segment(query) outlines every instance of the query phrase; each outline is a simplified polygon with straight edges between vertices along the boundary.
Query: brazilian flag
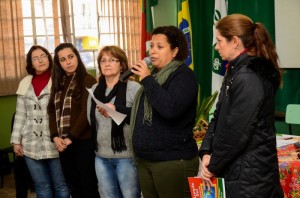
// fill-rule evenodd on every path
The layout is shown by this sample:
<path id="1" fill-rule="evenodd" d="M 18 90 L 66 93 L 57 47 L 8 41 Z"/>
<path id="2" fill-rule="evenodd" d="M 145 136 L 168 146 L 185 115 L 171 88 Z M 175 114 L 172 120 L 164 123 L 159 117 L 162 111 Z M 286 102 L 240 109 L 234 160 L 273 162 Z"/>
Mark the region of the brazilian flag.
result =
<path id="1" fill-rule="evenodd" d="M 188 57 L 186 61 L 186 63 L 190 68 L 194 70 L 193 55 L 192 36 L 192 30 L 190 17 L 189 6 L 188 0 L 177 0 L 177 14 L 178 12 L 177 18 L 178 24 L 178 28 L 182 30 L 186 37 L 188 42 L 188 51 L 189 49 Z"/>

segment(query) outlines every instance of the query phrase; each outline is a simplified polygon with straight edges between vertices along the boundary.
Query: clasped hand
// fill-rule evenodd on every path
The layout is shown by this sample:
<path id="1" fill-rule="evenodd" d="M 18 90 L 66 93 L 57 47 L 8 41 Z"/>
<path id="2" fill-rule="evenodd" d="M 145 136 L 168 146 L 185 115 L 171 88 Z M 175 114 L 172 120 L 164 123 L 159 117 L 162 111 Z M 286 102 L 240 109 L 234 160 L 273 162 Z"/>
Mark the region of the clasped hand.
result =
<path id="1" fill-rule="evenodd" d="M 52 140 L 55 142 L 56 148 L 57 148 L 59 152 L 63 152 L 67 147 L 69 145 L 73 142 L 68 138 L 63 139 L 59 137 L 56 137 Z"/>

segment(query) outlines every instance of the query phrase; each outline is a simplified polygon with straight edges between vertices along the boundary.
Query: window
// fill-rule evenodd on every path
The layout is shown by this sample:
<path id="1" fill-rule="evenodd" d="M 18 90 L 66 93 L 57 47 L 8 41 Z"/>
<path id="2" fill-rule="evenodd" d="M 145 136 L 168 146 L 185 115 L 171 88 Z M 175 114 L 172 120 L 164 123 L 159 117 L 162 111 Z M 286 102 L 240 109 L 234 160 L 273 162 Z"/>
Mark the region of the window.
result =
<path id="1" fill-rule="evenodd" d="M 62 33 L 62 29 L 60 13 L 60 5 L 57 0 L 22 0 L 22 7 L 24 36 L 25 52 L 28 52 L 32 45 L 39 45 L 43 46 L 51 52 L 55 51 L 54 50 L 56 45 L 63 41 Z"/>
<path id="2" fill-rule="evenodd" d="M 127 54 L 130 65 L 138 60 L 140 56 L 140 0 L 21 0 L 11 0 L 9 1 L 0 1 L 1 13 L 0 21 L 2 25 L 0 28 L 0 35 L 3 35 L 0 39 L 0 95 L 11 95 L 15 93 L 20 80 L 26 75 L 25 64 L 25 56 L 31 46 L 36 44 L 44 46 L 53 54 L 56 45 L 62 42 L 71 42 L 76 46 L 80 53 L 83 61 L 88 68 L 97 68 L 97 64 L 96 59 L 99 49 L 106 45 L 119 45 Z"/>
<path id="3" fill-rule="evenodd" d="M 86 66 L 94 68 L 97 67 L 96 59 L 98 50 L 106 45 L 117 45 L 124 49 L 128 56 L 130 63 L 136 61 L 139 56 L 139 18 L 139 0 L 69 0 L 65 1 L 51 0 L 22 0 L 23 10 L 24 37 L 25 43 L 25 52 L 27 52 L 33 44 L 37 44 L 45 46 L 51 53 L 60 42 L 72 42 L 78 49 Z M 65 25 L 66 31 L 63 31 L 62 20 Z M 61 16 L 67 16 L 64 21 Z"/>

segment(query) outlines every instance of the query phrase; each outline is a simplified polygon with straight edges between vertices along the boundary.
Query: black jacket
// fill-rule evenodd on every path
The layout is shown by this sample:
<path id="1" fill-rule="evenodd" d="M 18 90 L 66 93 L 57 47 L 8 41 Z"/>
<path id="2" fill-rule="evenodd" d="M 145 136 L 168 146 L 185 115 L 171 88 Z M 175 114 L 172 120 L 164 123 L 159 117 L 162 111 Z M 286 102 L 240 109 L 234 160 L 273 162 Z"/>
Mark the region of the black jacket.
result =
<path id="1" fill-rule="evenodd" d="M 275 99 L 275 93 L 279 84 L 277 79 L 278 73 L 269 62 L 256 57 L 250 57 L 246 53 L 241 55 L 231 62 L 224 79 L 216 109 L 208 130 L 200 149 L 200 153 L 201 158 L 206 152 L 212 155 L 208 169 L 218 177 L 225 177 L 226 198 L 258 198 L 262 197 L 267 198 L 282 198 L 283 194 L 280 183 L 276 144 L 276 135 L 274 123 Z"/>

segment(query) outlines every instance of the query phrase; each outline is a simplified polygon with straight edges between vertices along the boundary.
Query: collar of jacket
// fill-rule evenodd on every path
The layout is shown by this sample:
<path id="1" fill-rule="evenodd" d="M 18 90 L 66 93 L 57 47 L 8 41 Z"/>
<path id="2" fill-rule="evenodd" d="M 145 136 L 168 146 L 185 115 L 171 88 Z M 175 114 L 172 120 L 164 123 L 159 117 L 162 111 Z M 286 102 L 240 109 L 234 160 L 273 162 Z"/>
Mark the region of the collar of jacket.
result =
<path id="1" fill-rule="evenodd" d="M 235 71 L 233 70 L 238 70 L 242 65 L 238 63 L 240 62 L 249 56 L 248 55 L 247 53 L 242 53 L 242 54 L 238 56 L 234 59 L 228 63 L 228 70 Z"/>
<path id="2" fill-rule="evenodd" d="M 31 84 L 33 76 L 32 75 L 28 75 L 24 78 L 23 78 L 19 84 L 18 90 L 17 90 L 16 94 L 21 95 L 25 95 Z M 52 82 L 51 78 L 50 78 L 47 85 L 48 91 L 50 92 L 52 84 Z"/>

